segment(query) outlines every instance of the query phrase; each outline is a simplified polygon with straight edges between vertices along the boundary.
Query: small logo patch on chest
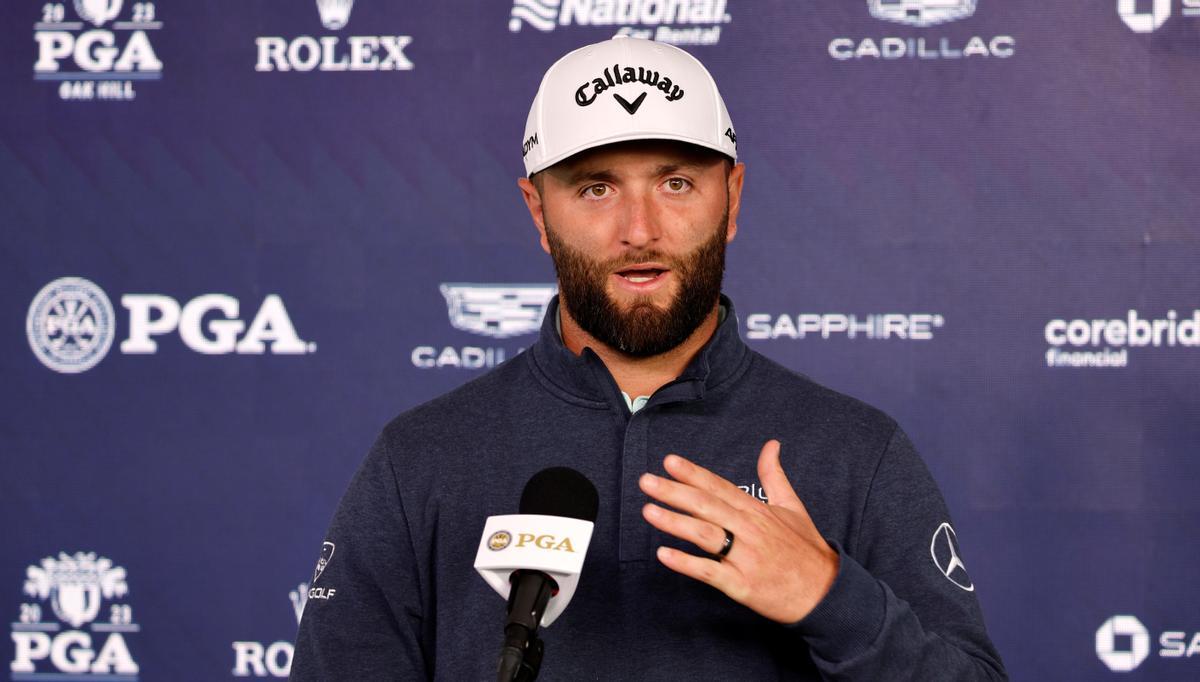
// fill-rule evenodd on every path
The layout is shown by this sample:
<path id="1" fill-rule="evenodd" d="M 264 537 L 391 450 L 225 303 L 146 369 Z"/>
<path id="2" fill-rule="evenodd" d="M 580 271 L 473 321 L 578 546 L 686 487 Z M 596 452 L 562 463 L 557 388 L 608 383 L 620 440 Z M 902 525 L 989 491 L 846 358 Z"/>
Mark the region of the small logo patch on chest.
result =
<path id="1" fill-rule="evenodd" d="M 737 485 L 738 488 L 752 497 L 764 503 L 768 503 L 768 498 L 764 490 L 756 483 L 751 483 L 747 485 Z"/>

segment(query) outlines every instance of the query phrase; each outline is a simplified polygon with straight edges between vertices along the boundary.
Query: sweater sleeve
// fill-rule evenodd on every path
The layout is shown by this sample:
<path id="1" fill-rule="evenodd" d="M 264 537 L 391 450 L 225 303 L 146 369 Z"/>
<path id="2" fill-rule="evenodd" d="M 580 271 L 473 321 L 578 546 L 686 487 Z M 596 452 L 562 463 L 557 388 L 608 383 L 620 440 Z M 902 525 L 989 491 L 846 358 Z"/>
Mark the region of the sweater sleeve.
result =
<path id="1" fill-rule="evenodd" d="M 1001 659 L 989 639 L 971 580 L 967 574 L 941 493 L 905 434 L 898 427 L 891 437 L 872 482 L 854 548 L 831 542 L 840 555 L 839 571 L 829 593 L 807 617 L 794 626 L 808 642 L 812 659 L 826 680 L 1007 680 Z"/>
<path id="2" fill-rule="evenodd" d="M 290 680 L 426 680 L 428 653 L 422 646 L 422 608 L 417 565 L 393 467 L 382 435 L 357 471 L 339 505 L 325 539 L 321 557 L 299 627 Z"/>

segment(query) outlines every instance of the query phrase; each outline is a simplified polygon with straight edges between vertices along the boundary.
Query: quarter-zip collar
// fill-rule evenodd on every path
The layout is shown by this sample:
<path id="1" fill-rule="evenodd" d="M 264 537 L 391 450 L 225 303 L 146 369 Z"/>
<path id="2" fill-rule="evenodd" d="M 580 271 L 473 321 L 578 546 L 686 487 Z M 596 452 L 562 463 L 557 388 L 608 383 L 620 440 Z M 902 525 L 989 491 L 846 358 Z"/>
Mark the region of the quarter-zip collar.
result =
<path id="1" fill-rule="evenodd" d="M 614 407 L 628 411 L 612 376 L 598 355 L 589 347 L 578 357 L 563 344 L 557 325 L 560 298 L 556 295 L 549 303 L 542 325 L 539 338 L 530 349 L 531 367 L 546 388 L 568 402 L 599 409 L 610 409 Z M 725 319 L 719 323 L 711 338 L 677 378 L 657 389 L 647 406 L 702 399 L 706 393 L 734 379 L 744 371 L 749 359 L 748 350 L 738 333 L 738 324 L 731 300 L 722 294 L 719 301 L 726 309 Z"/>

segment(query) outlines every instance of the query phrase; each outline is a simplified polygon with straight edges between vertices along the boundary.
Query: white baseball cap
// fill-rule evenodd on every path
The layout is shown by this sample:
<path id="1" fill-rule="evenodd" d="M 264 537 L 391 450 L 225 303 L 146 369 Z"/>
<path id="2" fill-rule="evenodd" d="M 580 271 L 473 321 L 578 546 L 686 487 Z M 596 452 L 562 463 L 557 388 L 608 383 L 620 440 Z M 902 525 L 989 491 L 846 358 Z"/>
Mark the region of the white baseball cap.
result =
<path id="1" fill-rule="evenodd" d="M 644 139 L 678 140 L 724 153 L 736 162 L 736 137 L 727 109 L 709 72 L 695 57 L 674 46 L 649 40 L 621 36 L 572 51 L 553 64 L 544 76 L 528 116 L 522 148 L 526 172 L 528 177 L 581 151 L 616 142 Z"/>

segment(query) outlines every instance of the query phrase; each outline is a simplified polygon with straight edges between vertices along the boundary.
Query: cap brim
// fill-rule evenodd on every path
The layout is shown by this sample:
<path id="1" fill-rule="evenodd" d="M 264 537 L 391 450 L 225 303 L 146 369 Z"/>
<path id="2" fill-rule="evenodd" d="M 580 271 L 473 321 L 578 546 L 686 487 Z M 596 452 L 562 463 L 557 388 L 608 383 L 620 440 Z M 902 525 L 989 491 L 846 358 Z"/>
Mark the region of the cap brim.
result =
<path id="1" fill-rule="evenodd" d="M 663 132 L 629 132 L 595 140 L 560 153 L 542 161 L 539 165 L 530 170 L 527 175 L 529 177 L 582 152 L 606 145 L 622 142 L 640 140 L 661 140 L 676 141 L 688 143 L 723 154 L 736 163 L 737 157 L 726 149 L 703 140 L 689 136 Z"/>

